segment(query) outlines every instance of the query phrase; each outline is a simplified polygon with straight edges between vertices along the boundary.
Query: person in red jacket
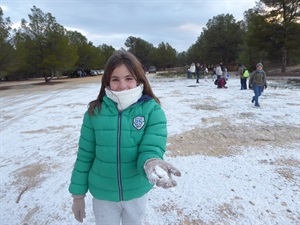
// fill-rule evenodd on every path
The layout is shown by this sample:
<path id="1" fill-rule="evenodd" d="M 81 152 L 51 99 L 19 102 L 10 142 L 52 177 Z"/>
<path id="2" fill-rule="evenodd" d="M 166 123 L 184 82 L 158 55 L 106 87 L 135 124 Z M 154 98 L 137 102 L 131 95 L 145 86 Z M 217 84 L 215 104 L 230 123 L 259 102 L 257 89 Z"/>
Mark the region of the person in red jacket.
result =
<path id="1" fill-rule="evenodd" d="M 217 88 L 227 88 L 227 86 L 225 86 L 226 84 L 227 83 L 224 75 L 221 75 L 223 76 L 219 79 Z"/>

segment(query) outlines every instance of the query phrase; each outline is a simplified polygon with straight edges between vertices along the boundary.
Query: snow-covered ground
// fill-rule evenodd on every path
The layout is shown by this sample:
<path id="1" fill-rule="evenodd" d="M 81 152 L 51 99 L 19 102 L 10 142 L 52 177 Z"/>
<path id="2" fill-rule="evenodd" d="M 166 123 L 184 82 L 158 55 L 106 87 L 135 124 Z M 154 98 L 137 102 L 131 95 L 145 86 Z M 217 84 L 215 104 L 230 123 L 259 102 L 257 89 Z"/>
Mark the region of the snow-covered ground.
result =
<path id="1" fill-rule="evenodd" d="M 253 94 L 251 90 L 239 91 L 239 80 L 234 77 L 228 81 L 228 89 L 217 89 L 211 80 L 206 81 L 202 79 L 198 85 L 192 80 L 180 78 L 160 78 L 151 76 L 149 79 L 154 91 L 161 101 L 167 116 L 170 139 L 165 159 L 173 164 L 182 171 L 182 177 L 176 178 L 178 186 L 172 189 L 153 188 L 148 195 L 149 203 L 144 225 L 186 225 L 190 224 L 215 225 L 300 225 L 300 88 L 279 88 L 281 81 L 272 80 L 260 98 L 261 108 L 255 108 L 250 101 Z M 74 219 L 71 209 L 72 199 L 68 191 L 69 181 L 77 150 L 77 143 L 83 114 L 91 100 L 95 99 L 99 91 L 99 82 L 87 83 L 79 85 L 70 83 L 69 87 L 60 89 L 49 86 L 38 90 L 27 88 L 11 91 L 0 91 L 1 98 L 0 105 L 1 114 L 0 125 L 1 148 L 0 157 L 0 172 L 1 178 L 0 191 L 0 225 L 43 225 L 80 224 Z M 198 132 L 193 138 L 201 137 L 213 127 L 216 140 L 210 142 L 208 148 L 199 145 L 199 152 L 195 141 L 188 136 L 191 131 Z M 225 142 L 227 149 L 235 149 L 230 154 L 210 155 L 205 149 L 219 149 L 217 142 L 225 134 L 235 142 Z M 94 224 L 91 197 L 88 193 L 86 200 L 87 217 L 82 224 Z M 185 147 L 180 150 L 176 149 L 175 135 L 183 140 L 180 145 Z M 244 145 L 238 144 L 244 133 L 246 142 Z M 192 154 L 183 153 L 191 148 L 195 149 Z"/>

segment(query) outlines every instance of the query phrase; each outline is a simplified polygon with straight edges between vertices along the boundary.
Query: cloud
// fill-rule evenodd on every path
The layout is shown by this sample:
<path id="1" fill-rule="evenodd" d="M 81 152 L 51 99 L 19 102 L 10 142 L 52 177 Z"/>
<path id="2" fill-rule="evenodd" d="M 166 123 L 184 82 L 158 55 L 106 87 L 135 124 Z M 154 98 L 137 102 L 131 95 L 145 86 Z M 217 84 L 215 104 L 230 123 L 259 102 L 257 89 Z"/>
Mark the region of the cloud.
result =
<path id="1" fill-rule="evenodd" d="M 202 30 L 203 26 L 203 25 L 196 24 L 190 23 L 186 23 L 188 24 L 183 24 L 178 26 L 177 29 L 178 30 L 181 32 L 187 32 L 192 33 L 199 34 L 199 31 Z"/>
<path id="2" fill-rule="evenodd" d="M 51 13 L 56 19 L 58 23 L 71 30 L 76 30 L 86 36 L 89 41 L 93 42 L 96 46 L 104 43 L 110 45 L 116 48 L 124 47 L 124 43 L 129 36 L 139 37 L 155 46 L 162 42 L 168 43 L 179 52 L 187 50 L 190 46 L 196 42 L 207 22 L 215 16 L 228 13 L 233 15 L 236 20 L 242 20 L 244 11 L 255 6 L 255 0 L 245 0 L 241 1 L 233 0 L 212 0 L 208 1 L 184 0 L 128 0 L 124 1 L 116 0 L 88 0 L 84 1 L 74 0 L 45 0 L 41 1 L 33 0 L 20 1 L 16 0 L 3 0 L 1 6 L 4 11 L 4 17 L 11 17 L 12 23 L 20 23 L 22 18 L 28 20 L 28 14 L 32 14 L 30 10 L 34 5 L 45 13 Z"/>
<path id="3" fill-rule="evenodd" d="M 8 11 L 8 7 L 5 6 L 0 4 L 0 6 L 4 12 L 7 11 Z"/>

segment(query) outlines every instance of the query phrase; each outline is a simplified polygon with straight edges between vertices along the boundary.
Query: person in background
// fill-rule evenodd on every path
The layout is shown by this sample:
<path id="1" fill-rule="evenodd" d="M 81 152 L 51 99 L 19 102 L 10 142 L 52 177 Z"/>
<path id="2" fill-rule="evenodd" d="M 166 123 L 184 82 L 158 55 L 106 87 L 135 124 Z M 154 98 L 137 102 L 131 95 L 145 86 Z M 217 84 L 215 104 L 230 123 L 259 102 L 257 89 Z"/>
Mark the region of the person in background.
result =
<path id="1" fill-rule="evenodd" d="M 199 83 L 199 80 L 201 72 L 201 67 L 200 63 L 197 63 L 195 68 L 196 74 L 196 83 Z"/>
<path id="2" fill-rule="evenodd" d="M 243 75 L 243 81 L 242 79 L 243 83 L 243 87 L 244 89 L 242 90 L 246 90 L 247 88 L 247 79 L 249 78 L 250 74 L 247 68 L 245 67 L 244 66 Z"/>
<path id="3" fill-rule="evenodd" d="M 194 62 L 190 65 L 190 69 L 191 77 L 194 77 L 195 79 L 195 75 L 196 67 Z"/>
<path id="4" fill-rule="evenodd" d="M 83 73 L 81 69 L 80 68 L 77 72 L 77 73 L 80 78 L 83 77 Z"/>
<path id="5" fill-rule="evenodd" d="M 112 224 L 141 225 L 146 209 L 147 194 L 154 185 L 165 188 L 170 188 L 178 185 L 171 175 L 181 176 L 180 170 L 162 159 L 166 150 L 167 134 L 166 117 L 159 100 L 153 92 L 140 62 L 134 55 L 127 51 L 120 50 L 114 52 L 107 62 L 102 79 L 100 91 L 96 100 L 90 102 L 87 110 L 84 115 L 79 141 L 77 156 L 71 178 L 69 190 L 73 198 L 72 210 L 77 221 L 82 222 L 85 217 L 85 197 L 88 190 L 93 197 L 93 208 L 96 225 Z"/>
<path id="6" fill-rule="evenodd" d="M 209 68 L 205 67 L 204 74 L 207 75 L 208 73 L 208 69 Z"/>
<path id="7" fill-rule="evenodd" d="M 216 70 L 217 66 L 215 66 L 212 71 L 212 80 L 214 83 L 217 79 Z"/>
<path id="8" fill-rule="evenodd" d="M 220 79 L 219 79 L 217 84 L 217 88 L 227 88 L 227 86 L 225 86 L 227 82 L 226 83 L 226 78 L 223 74 Z"/>
<path id="9" fill-rule="evenodd" d="M 202 64 L 202 66 L 204 77 L 204 81 L 207 81 L 208 79 L 208 69 L 205 64 Z"/>
<path id="10" fill-rule="evenodd" d="M 222 75 L 224 76 L 227 81 L 230 77 L 230 73 L 229 75 L 228 70 L 226 66 L 224 66 L 224 70 Z"/>
<path id="11" fill-rule="evenodd" d="M 225 65 L 224 66 L 223 62 L 220 62 L 219 64 L 221 68 L 222 74 L 223 76 L 224 74 L 226 78 L 227 69 Z"/>
<path id="12" fill-rule="evenodd" d="M 216 65 L 216 71 L 217 79 L 219 80 L 221 78 L 222 74 L 223 74 L 222 69 L 220 64 Z"/>
<path id="13" fill-rule="evenodd" d="M 191 79 L 191 77 L 190 68 L 187 68 L 187 79 Z"/>
<path id="14" fill-rule="evenodd" d="M 247 78 L 244 77 L 244 73 L 246 69 L 244 66 L 245 65 L 239 64 L 237 75 L 239 75 L 240 79 L 240 82 L 241 86 L 240 90 L 246 90 L 247 88 Z"/>
<path id="15" fill-rule="evenodd" d="M 249 81 L 249 88 L 254 90 L 254 95 L 251 100 L 251 101 L 256 107 L 260 107 L 259 100 L 259 96 L 262 94 L 263 90 L 267 88 L 266 74 L 264 70 L 263 71 L 263 67 L 262 63 L 258 63 L 256 66 L 256 70 L 251 74 Z"/>

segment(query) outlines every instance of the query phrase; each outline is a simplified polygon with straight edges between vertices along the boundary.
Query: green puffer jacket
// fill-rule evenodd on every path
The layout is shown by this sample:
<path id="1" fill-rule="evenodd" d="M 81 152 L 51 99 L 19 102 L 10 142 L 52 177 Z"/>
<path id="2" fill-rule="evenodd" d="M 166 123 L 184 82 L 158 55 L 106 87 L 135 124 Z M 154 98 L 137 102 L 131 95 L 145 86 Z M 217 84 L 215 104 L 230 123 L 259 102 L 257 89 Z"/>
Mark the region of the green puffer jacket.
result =
<path id="1" fill-rule="evenodd" d="M 95 109 L 95 115 L 90 115 L 86 112 L 84 116 L 79 143 L 77 157 L 72 174 L 71 181 L 69 188 L 70 193 L 74 195 L 83 195 L 89 190 L 92 195 L 97 199 L 112 201 L 116 202 L 129 200 L 140 197 L 147 193 L 153 186 L 147 179 L 144 169 L 144 163 L 151 158 L 158 158 L 163 159 L 166 146 L 167 134 L 165 113 L 155 101 L 155 100 L 147 96 L 142 96 L 138 102 L 121 112 L 117 108 L 116 104 L 110 99 L 105 96 L 102 103 L 100 112 Z"/>

